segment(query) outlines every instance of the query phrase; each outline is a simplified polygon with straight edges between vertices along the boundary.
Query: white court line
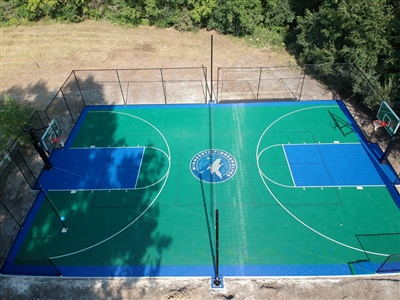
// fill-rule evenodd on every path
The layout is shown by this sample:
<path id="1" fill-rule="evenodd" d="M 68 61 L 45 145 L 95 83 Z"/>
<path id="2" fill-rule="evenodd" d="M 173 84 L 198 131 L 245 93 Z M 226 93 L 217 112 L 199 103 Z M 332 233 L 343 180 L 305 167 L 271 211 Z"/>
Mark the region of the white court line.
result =
<path id="1" fill-rule="evenodd" d="M 137 187 L 137 183 L 139 179 L 141 169 L 144 156 L 145 152 L 145 147 L 142 152 L 141 162 L 140 160 L 140 162 L 138 171 L 136 180 L 134 185 L 135 189 Z"/>
<path id="2" fill-rule="evenodd" d="M 336 188 L 347 187 L 352 188 L 352 187 L 356 188 L 360 186 L 361 185 L 331 185 L 325 186 L 321 185 L 315 186 L 308 186 L 296 185 L 298 186 L 294 185 L 296 184 L 290 185 L 285 184 L 275 181 L 266 175 L 262 170 L 263 169 L 259 169 L 259 173 L 269 181 L 276 185 L 289 188 Z M 275 147 L 292 146 L 296 146 L 319 145 L 332 145 L 337 143 L 309 143 L 305 144 L 303 143 L 301 144 L 277 144 L 271 145 L 261 150 L 261 151 L 258 155 L 258 159 L 260 158 L 262 154 L 271 148 Z M 364 187 L 385 187 L 384 183 L 380 185 L 375 185 L 365 184 Z M 341 145 L 351 145 L 355 144 L 359 145 L 361 143 L 352 142 L 350 143 L 341 143 Z M 292 180 L 294 182 L 293 176 L 290 168 L 290 164 L 287 162 L 288 166 L 289 169 L 291 174 Z M 286 153 L 285 154 L 286 159 L 287 161 Z"/>
<path id="3" fill-rule="evenodd" d="M 169 174 L 171 166 L 171 154 L 169 145 L 165 137 L 158 128 L 153 125 L 147 121 L 136 116 L 131 115 L 126 113 L 112 111 L 108 111 L 108 113 L 113 113 L 125 115 L 129 117 L 136 118 L 146 123 L 155 129 L 161 136 L 164 141 L 167 148 L 168 154 L 167 158 L 169 162 L 165 180 L 162 186 L 156 195 L 153 200 L 146 208 L 142 213 L 131 222 L 121 229 L 112 235 L 105 239 L 85 248 L 72 252 L 57 256 L 49 257 L 49 259 L 54 259 L 61 258 L 74 255 L 86 251 L 102 244 L 113 238 L 123 232 L 143 216 L 150 208 L 155 202 L 158 198 L 163 190 L 168 179 Z"/>
<path id="4" fill-rule="evenodd" d="M 161 152 L 169 161 L 169 157 L 167 153 L 163 150 L 159 148 L 151 146 L 142 146 L 140 147 L 104 147 L 100 149 L 110 149 L 111 152 L 113 148 L 114 149 L 140 148 L 144 149 L 143 154 L 144 156 L 144 152 L 146 148 L 151 149 Z M 100 191 L 105 190 L 120 190 L 131 189 L 133 188 L 107 188 L 103 189 L 95 188 L 84 189 L 86 188 L 80 189 L 73 188 L 67 189 L 68 188 L 64 188 L 62 189 L 52 189 L 52 191 L 68 191 L 72 189 L 77 191 L 96 190 Z M 80 177 L 83 179 L 89 180 L 93 182 L 97 181 L 97 178 L 96 180 L 83 175 L 78 173 L 72 172 L 66 169 L 60 168 L 56 166 L 53 166 L 54 169 L 57 169 L 63 172 L 71 174 L 75 176 Z M 159 180 L 152 183 L 146 186 L 138 187 L 135 186 L 133 189 L 137 189 L 137 190 L 144 189 L 157 185 L 159 183 L 166 177 L 167 173 L 165 173 Z M 82 150 L 90 150 L 94 148 L 92 148 L 79 148 Z M 139 167 L 139 171 L 138 175 L 140 173 L 140 169 Z M 136 182 L 136 184 L 138 179 L 137 177 Z M 142 155 L 142 159 L 143 161 L 143 157 Z"/>
<path id="5" fill-rule="evenodd" d="M 287 155 L 285 149 L 284 145 L 282 143 L 282 148 L 284 153 L 287 165 L 292 179 L 293 186 L 296 187 L 296 185 L 293 174 L 291 168 Z"/>
<path id="6" fill-rule="evenodd" d="M 373 252 L 362 249 L 345 244 L 323 234 L 317 230 L 313 228 L 301 220 L 294 214 L 284 205 L 282 204 L 272 191 L 264 179 L 265 175 L 262 173 L 260 165 L 260 155 L 266 148 L 260 152 L 260 145 L 263 138 L 267 131 L 275 124 L 279 121 L 290 115 L 301 112 L 306 110 L 315 109 L 324 109 L 328 107 L 332 107 L 337 108 L 337 106 L 318 106 L 314 107 L 309 107 L 290 112 L 280 117 L 271 123 L 264 131 L 261 135 L 258 142 L 256 149 L 256 157 L 257 167 L 259 171 L 260 176 L 264 184 L 268 191 L 278 204 L 292 217 L 299 223 L 318 235 L 337 244 L 342 246 L 359 252 L 380 256 L 388 257 L 391 254 L 388 254 Z"/>

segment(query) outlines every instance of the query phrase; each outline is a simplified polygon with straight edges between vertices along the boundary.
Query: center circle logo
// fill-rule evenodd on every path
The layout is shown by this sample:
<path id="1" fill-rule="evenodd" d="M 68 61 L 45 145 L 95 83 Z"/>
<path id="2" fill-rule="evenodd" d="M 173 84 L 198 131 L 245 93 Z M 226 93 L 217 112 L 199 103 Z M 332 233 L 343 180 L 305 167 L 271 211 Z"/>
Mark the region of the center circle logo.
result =
<path id="1" fill-rule="evenodd" d="M 190 168 L 193 175 L 198 179 L 205 182 L 214 183 L 218 183 L 226 181 L 233 177 L 237 170 L 237 164 L 236 160 L 232 155 L 225 151 L 216 149 L 208 149 L 200 152 L 195 155 L 192 159 L 190 163 Z"/>

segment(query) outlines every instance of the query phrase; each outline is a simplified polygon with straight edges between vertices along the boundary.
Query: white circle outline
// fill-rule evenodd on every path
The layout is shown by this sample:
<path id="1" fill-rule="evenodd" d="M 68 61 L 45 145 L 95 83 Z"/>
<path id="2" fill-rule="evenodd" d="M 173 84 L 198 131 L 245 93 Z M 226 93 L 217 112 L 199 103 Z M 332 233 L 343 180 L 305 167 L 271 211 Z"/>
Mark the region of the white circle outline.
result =
<path id="1" fill-rule="evenodd" d="M 114 113 L 119 114 L 138 119 L 146 123 L 152 127 L 160 134 L 163 139 L 165 143 L 167 148 L 168 154 L 167 158 L 169 163 L 164 182 L 160 189 L 152 201 L 144 211 L 132 221 L 124 227 L 118 231 L 107 238 L 92 245 L 82 249 L 72 252 L 61 255 L 50 257 L 48 258 L 51 259 L 63 258 L 65 257 L 75 255 L 93 248 L 102 244 L 113 238 L 123 232 L 133 224 L 146 213 L 155 202 L 163 190 L 168 179 L 170 171 L 171 165 L 171 157 L 170 148 L 168 143 L 165 137 L 158 128 L 157 128 L 149 122 L 137 116 L 121 112 L 111 111 L 94 111 L 97 113 Z"/>
<path id="2" fill-rule="evenodd" d="M 268 185 L 264 179 L 263 173 L 260 166 L 259 161 L 260 156 L 264 150 L 260 152 L 260 144 L 264 136 L 269 129 L 275 124 L 282 119 L 292 114 L 307 110 L 314 109 L 318 109 L 325 108 L 329 107 L 336 108 L 336 106 L 316 106 L 312 107 L 309 107 L 293 111 L 286 114 L 280 117 L 274 121 L 265 129 L 261 135 L 257 144 L 256 151 L 256 161 L 259 174 L 264 184 L 268 191 L 278 204 L 292 217 L 298 222 L 310 230 L 324 238 L 330 241 L 347 248 L 364 253 L 380 256 L 384 256 L 387 257 L 391 254 L 386 254 L 374 252 L 369 251 L 348 245 L 338 241 L 324 234 L 313 228 L 301 220 L 287 208 L 279 200 L 271 190 Z"/>

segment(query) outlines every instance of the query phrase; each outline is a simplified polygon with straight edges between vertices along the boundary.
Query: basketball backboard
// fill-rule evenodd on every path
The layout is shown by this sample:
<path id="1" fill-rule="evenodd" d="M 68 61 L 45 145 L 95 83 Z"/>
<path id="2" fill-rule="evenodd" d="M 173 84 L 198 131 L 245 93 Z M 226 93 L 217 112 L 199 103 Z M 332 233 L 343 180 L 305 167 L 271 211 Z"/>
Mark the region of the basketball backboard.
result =
<path id="1" fill-rule="evenodd" d="M 384 100 L 381 104 L 377 114 L 377 118 L 381 121 L 386 123 L 385 127 L 388 132 L 391 136 L 394 136 L 398 131 L 400 124 L 400 119 L 387 103 Z"/>
<path id="2" fill-rule="evenodd" d="M 52 151 L 57 141 L 57 138 L 61 135 L 61 131 L 55 119 L 53 119 L 46 130 L 41 139 L 41 144 L 45 150 L 49 153 Z"/>

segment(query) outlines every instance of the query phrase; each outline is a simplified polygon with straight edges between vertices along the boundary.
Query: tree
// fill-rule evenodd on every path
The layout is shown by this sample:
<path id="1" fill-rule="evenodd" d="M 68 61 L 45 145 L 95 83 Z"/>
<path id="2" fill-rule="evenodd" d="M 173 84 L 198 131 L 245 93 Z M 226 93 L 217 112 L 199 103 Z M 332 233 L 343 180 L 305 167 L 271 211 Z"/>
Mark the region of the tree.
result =
<path id="1" fill-rule="evenodd" d="M 265 21 L 264 22 L 267 27 L 272 30 L 278 30 L 287 29 L 288 25 L 292 23 L 295 18 L 295 14 L 292 8 L 289 0 L 264 0 L 263 6 L 264 12 Z"/>
<path id="2" fill-rule="evenodd" d="M 205 24 L 212 15 L 213 11 L 218 5 L 217 0 L 188 0 L 188 5 L 192 7 L 191 14 L 191 16 L 195 22 L 195 23 L 200 24 Z"/>
<path id="3" fill-rule="evenodd" d="M 214 29 L 221 33 L 239 36 L 251 35 L 254 31 L 262 22 L 264 18 L 262 9 L 261 0 L 220 0 L 211 17 L 208 23 L 208 29 Z"/>
<path id="4" fill-rule="evenodd" d="M 6 97 L 2 100 L 0 100 L 0 151 L 8 148 L 10 141 L 18 138 L 21 131 L 24 127 L 31 116 L 32 110 L 30 107 L 22 106 L 15 101 L 12 97 Z M 24 144 L 27 140 L 21 138 L 18 140 L 20 144 Z"/>
<path id="5" fill-rule="evenodd" d="M 304 17 L 298 17 L 298 31 L 297 44 L 300 48 L 300 62 L 305 63 L 352 63 L 358 66 L 375 85 L 380 86 L 387 65 L 393 58 L 392 48 L 390 42 L 390 23 L 393 16 L 385 0 L 327 0 L 316 13 L 306 10 Z M 361 89 L 366 78 L 354 76 L 351 83 L 354 93 L 362 93 Z M 367 99 L 366 102 L 372 106 L 377 99 Z"/>

